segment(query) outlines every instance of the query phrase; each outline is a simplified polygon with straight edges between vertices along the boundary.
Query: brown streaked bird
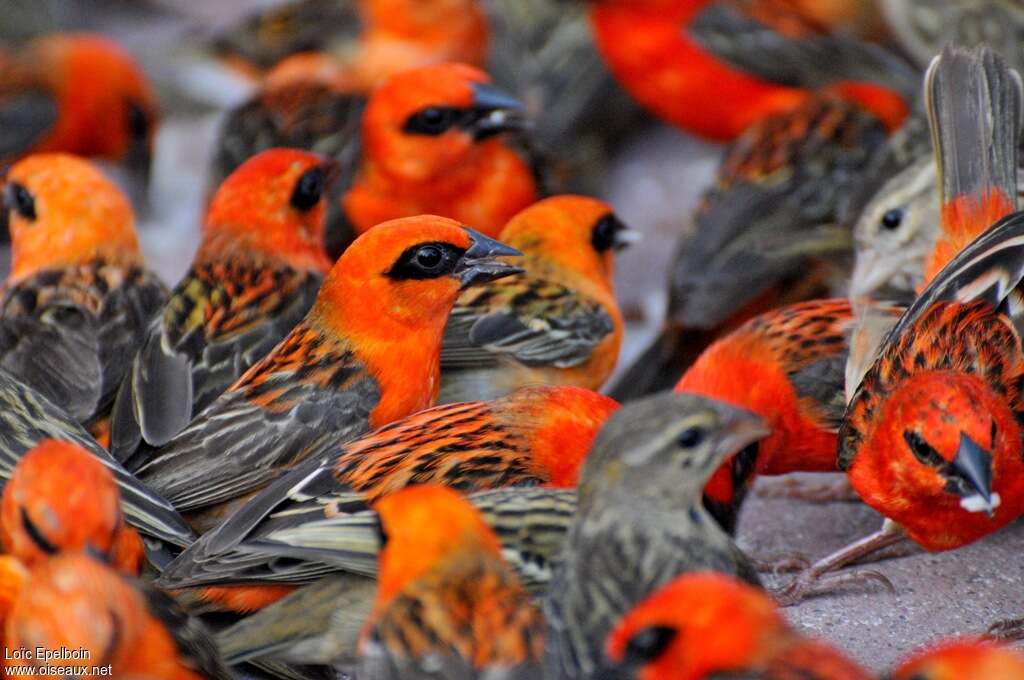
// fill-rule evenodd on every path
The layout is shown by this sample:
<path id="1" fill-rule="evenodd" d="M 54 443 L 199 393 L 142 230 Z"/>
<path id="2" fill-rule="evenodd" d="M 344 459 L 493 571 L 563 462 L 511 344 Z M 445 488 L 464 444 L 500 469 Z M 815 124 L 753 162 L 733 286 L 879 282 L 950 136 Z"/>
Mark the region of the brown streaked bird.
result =
<path id="1" fill-rule="evenodd" d="M 480 678 L 538 678 L 544 643 L 544 619 L 501 556 L 498 540 L 477 511 L 453 489 L 426 484 L 397 492 L 376 503 L 384 545 L 381 553 L 377 596 L 360 642 L 360 676 L 371 680 Z"/>
<path id="2" fill-rule="evenodd" d="M 111 452 L 133 470 L 149 459 L 155 449 L 166 444 L 240 376 L 281 341 L 311 308 L 323 276 L 331 265 L 323 250 L 324 193 L 329 180 L 330 162 L 315 154 L 285 149 L 272 149 L 252 158 L 223 183 L 210 206 L 203 226 L 202 241 L 189 269 L 151 325 L 121 385 L 111 422 Z"/>
<path id="3" fill-rule="evenodd" d="M 563 195 L 545 199 L 521 211 L 502 229 L 499 239 L 523 252 L 524 273 L 466 291 L 458 300 L 449 320 L 442 348 L 442 374 L 441 403 L 501 397 L 519 387 L 534 385 L 571 385 L 599 390 L 616 366 L 624 323 L 613 293 L 614 251 L 627 246 L 638 232 L 629 231 L 605 202 L 581 196 Z"/>
<path id="4" fill-rule="evenodd" d="M 98 425 L 110 412 L 119 385 L 129 366 L 128 358 L 142 342 L 149 323 L 168 295 L 159 278 L 146 267 L 136 234 L 132 207 L 119 189 L 89 162 L 60 152 L 32 155 L 11 167 L 4 181 L 4 208 L 8 211 L 12 248 L 11 271 L 0 293 L 0 365 L 55 403 L 86 426 Z"/>
<path id="5" fill-rule="evenodd" d="M 581 471 L 578 507 L 557 567 L 543 602 L 549 629 L 544 664 L 547 675 L 562 678 L 588 677 L 600 667 L 603 641 L 628 609 L 682 572 L 713 570 L 737 576 L 754 585 L 760 585 L 753 565 L 701 505 L 701 490 L 726 458 L 771 433 L 762 419 L 751 412 L 691 394 L 662 394 L 625 405 L 603 427 Z"/>
<path id="6" fill-rule="evenodd" d="M 309 455 L 313 444 L 342 444 L 366 432 L 435 404 L 439 387 L 441 337 L 450 309 L 463 288 L 521 271 L 496 257 L 516 255 L 517 251 L 446 218 L 425 215 L 382 223 L 356 240 L 329 272 L 309 313 L 271 352 L 247 371 L 190 424 L 138 470 L 138 477 L 205 528 L 216 521 L 219 506 L 257 491 Z"/>

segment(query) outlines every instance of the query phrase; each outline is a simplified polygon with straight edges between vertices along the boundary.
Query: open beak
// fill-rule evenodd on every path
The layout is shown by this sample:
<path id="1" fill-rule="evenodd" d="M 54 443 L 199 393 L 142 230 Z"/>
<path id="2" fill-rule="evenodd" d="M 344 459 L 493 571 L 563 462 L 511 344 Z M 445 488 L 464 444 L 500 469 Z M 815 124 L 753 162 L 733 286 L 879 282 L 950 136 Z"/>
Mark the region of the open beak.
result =
<path id="1" fill-rule="evenodd" d="M 463 227 L 470 235 L 472 239 L 472 245 L 465 253 L 453 272 L 459 279 L 463 288 L 476 284 L 490 281 L 515 274 L 522 273 L 523 269 L 506 263 L 495 258 L 523 256 L 520 251 L 488 237 L 468 227 Z"/>
<path id="2" fill-rule="evenodd" d="M 505 132 L 523 131 L 530 127 L 525 107 L 519 100 L 507 93 L 491 85 L 482 83 L 473 83 L 472 88 L 473 97 L 472 110 L 474 115 L 466 122 L 465 127 L 473 136 L 476 142 Z"/>
<path id="3" fill-rule="evenodd" d="M 965 434 L 961 432 L 961 437 L 957 453 L 951 464 L 952 472 L 958 479 L 965 483 L 959 493 L 962 497 L 960 503 L 961 507 L 970 512 L 984 511 L 990 518 L 1001 501 L 998 493 L 993 494 L 991 489 L 992 477 L 992 455 Z"/>

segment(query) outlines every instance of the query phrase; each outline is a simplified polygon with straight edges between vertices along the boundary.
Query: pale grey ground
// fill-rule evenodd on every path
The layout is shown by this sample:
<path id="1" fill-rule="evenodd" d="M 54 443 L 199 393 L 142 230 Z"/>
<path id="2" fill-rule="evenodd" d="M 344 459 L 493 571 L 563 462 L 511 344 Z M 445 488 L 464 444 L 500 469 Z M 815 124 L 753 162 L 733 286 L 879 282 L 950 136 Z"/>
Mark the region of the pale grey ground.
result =
<path id="1" fill-rule="evenodd" d="M 869 667 L 881 670 L 914 648 L 945 635 L 982 632 L 991 622 L 1024 614 L 1024 530 L 1019 524 L 957 552 L 934 555 L 918 553 L 872 565 L 890 578 L 898 593 L 894 596 L 875 584 L 813 599 L 785 611 L 793 622 L 808 632 L 833 641 Z M 625 365 L 653 334 L 663 309 L 665 270 L 677 235 L 688 229 L 695 202 L 713 173 L 720 150 L 668 129 L 655 129 L 629 145 L 610 171 L 606 195 L 626 222 L 645 233 L 645 240 L 620 257 L 616 279 L 620 298 L 631 322 L 623 358 Z M 179 104 L 160 132 L 152 201 L 153 212 L 142 224 L 142 239 L 151 263 L 171 284 L 185 271 L 195 246 L 207 157 L 217 127 L 214 109 Z M 169 80 L 180 86 L 183 72 L 190 88 L 223 105 L 240 100 L 246 91 L 238 83 L 195 66 L 186 40 L 244 14 L 247 7 L 270 4 L 266 1 L 164 0 L 165 4 L 188 12 L 199 21 L 193 24 L 129 10 L 131 3 L 95 3 L 76 16 L 81 25 L 99 25 L 119 36 L 163 83 Z M 817 558 L 879 527 L 880 517 L 863 505 L 851 503 L 817 505 L 791 500 L 767 500 L 754 496 L 748 502 L 740 523 L 741 543 L 761 555 L 786 551 Z M 32 3 L 39 0 L 0 0 L 0 5 Z M 759 485 L 772 485 L 778 480 L 762 480 Z"/>

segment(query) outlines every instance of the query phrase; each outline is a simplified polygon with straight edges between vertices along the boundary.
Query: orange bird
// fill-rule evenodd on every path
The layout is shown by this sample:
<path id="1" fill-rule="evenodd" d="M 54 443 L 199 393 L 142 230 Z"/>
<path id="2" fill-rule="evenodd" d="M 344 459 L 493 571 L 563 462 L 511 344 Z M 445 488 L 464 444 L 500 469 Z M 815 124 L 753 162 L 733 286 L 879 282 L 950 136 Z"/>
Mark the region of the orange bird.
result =
<path id="1" fill-rule="evenodd" d="M 330 441 L 339 444 L 434 404 L 439 390 L 441 336 L 451 308 L 463 287 L 522 271 L 494 258 L 518 252 L 448 219 L 434 216 L 417 216 L 383 224 L 361 236 L 330 270 L 308 315 L 265 357 L 255 364 L 180 433 L 137 470 L 138 477 L 182 511 L 192 512 L 194 521 L 206 524 L 219 504 L 254 492 L 311 453 L 309 446 Z"/>
<path id="2" fill-rule="evenodd" d="M 757 316 L 710 346 L 685 373 L 674 389 L 720 400 L 751 411 L 764 418 L 772 433 L 728 460 L 713 476 L 705 488 L 705 505 L 728 532 L 734 531 L 739 507 L 753 478 L 760 474 L 777 475 L 800 471 L 836 471 L 837 432 L 845 410 L 845 368 L 849 352 L 849 337 L 856 321 L 846 299 L 806 301 Z"/>
<path id="3" fill-rule="evenodd" d="M 498 540 L 477 511 L 462 496 L 445 487 L 426 485 L 402 490 L 376 503 L 384 545 L 379 558 L 379 582 L 377 596 L 359 645 L 363 664 L 359 676 L 378 680 L 403 678 L 410 680 L 443 677 L 484 678 L 500 672 L 504 678 L 539 677 L 539 661 L 544 647 L 544 625 L 542 616 L 507 564 L 502 560 Z"/>
<path id="4" fill-rule="evenodd" d="M 40 669 L 47 667 L 50 674 L 65 665 L 109 666 L 108 676 L 116 678 L 145 678 L 155 680 L 198 680 L 233 677 L 220 660 L 215 646 L 201 622 L 190 618 L 167 596 L 138 582 L 129 581 L 114 570 L 85 554 L 69 554 L 56 557 L 45 563 L 31 574 L 7 621 L 4 640 L 9 649 L 40 647 L 47 650 L 86 650 L 86 660 L 47 660 L 40 658 L 6 660 L 6 666 Z"/>
<path id="5" fill-rule="evenodd" d="M 613 292 L 614 251 L 629 245 L 636 232 L 629 231 L 607 203 L 587 197 L 567 195 L 545 199 L 523 210 L 506 225 L 498 238 L 524 253 L 523 273 L 468 290 L 460 297 L 450 317 L 442 347 L 442 403 L 499 397 L 526 385 L 573 385 L 599 390 L 615 367 L 622 339 L 623 323 Z"/>
<path id="6" fill-rule="evenodd" d="M 326 518 L 354 512 L 365 503 L 374 503 L 386 495 L 415 484 L 440 484 L 465 492 L 521 485 L 575 488 L 580 467 L 600 427 L 619 406 L 612 400 L 590 391 L 572 387 L 524 388 L 495 401 L 458 403 L 435 407 L 395 422 L 347 444 L 319 449 L 305 462 L 278 479 L 188 549 L 161 573 L 161 586 L 171 588 L 275 581 L 295 583 L 314 578 L 321 566 L 298 559 L 291 568 L 278 564 L 269 573 L 268 564 L 289 549 L 277 539 L 281 532 L 300 531 Z M 273 556 L 264 549 L 273 543 Z"/>
<path id="7" fill-rule="evenodd" d="M 131 467 L 139 465 L 155 448 L 166 444 L 233 382 L 281 341 L 310 309 L 329 263 L 323 249 L 325 193 L 332 167 L 331 162 L 316 154 L 275 148 L 250 159 L 224 182 L 210 205 L 202 231 L 202 240 L 190 268 L 150 327 L 121 384 L 112 419 L 111 451 Z"/>
<path id="8" fill-rule="evenodd" d="M 1019 82 L 987 48 L 969 51 L 949 47 L 930 67 L 926 82 L 944 201 L 943 228 L 949 234 L 950 218 L 956 216 L 963 233 L 981 234 L 942 269 L 886 337 L 850 401 L 839 434 L 839 465 L 862 500 L 888 518 L 882 530 L 826 557 L 805 571 L 786 589 L 785 601 L 798 600 L 821 575 L 907 536 L 929 551 L 955 549 L 993 532 L 1024 514 L 1024 465 L 1019 415 L 1024 409 L 1019 383 L 1024 375 L 1024 352 L 1021 348 L 1018 285 L 1022 278 L 1021 215 L 1015 214 L 990 227 L 989 220 L 998 216 L 985 197 L 1002 194 L 1009 209 L 1016 191 L 1015 147 L 1020 125 L 1021 96 L 1000 96 L 1000 84 L 1020 88 Z M 975 207 L 970 210 L 949 209 L 950 201 Z"/>
<path id="9" fill-rule="evenodd" d="M 8 211 L 12 246 L 11 271 L 0 293 L 0 365 L 88 426 L 107 417 L 131 355 L 144 338 L 148 324 L 165 300 L 168 292 L 155 274 L 146 269 L 135 231 L 132 207 L 119 189 L 87 161 L 66 154 L 49 153 L 30 156 L 11 167 L 4 181 L 4 204 Z"/>
<path id="10" fill-rule="evenodd" d="M 4 121 L 0 142 L 0 168 L 32 153 L 57 151 L 124 162 L 143 176 L 148 176 L 153 135 L 157 121 L 157 104 L 155 96 L 144 75 L 134 61 L 119 45 L 100 35 L 80 33 L 64 33 L 44 36 L 28 44 L 15 55 L 0 55 L 0 120 Z"/>
<path id="11" fill-rule="evenodd" d="M 0 515 L 0 537 L 6 552 L 32 569 L 56 553 L 86 551 L 107 558 L 116 569 L 127 574 L 138 574 L 144 556 L 142 543 L 136 531 L 127 525 L 122 514 L 120 496 L 111 471 L 89 452 L 70 442 L 44 440 L 21 459 L 4 487 Z"/>
<path id="12" fill-rule="evenodd" d="M 901 663 L 885 677 L 893 680 L 959 680 L 969 678 L 973 680 L 1024 680 L 1024 658 L 1019 651 L 982 640 L 965 639 L 942 642 L 918 653 Z"/>
<path id="13" fill-rule="evenodd" d="M 689 132 L 711 140 L 726 141 L 734 139 L 752 124 L 769 115 L 793 109 L 811 96 L 808 90 L 777 83 L 739 70 L 717 56 L 690 33 L 692 26 L 706 9 L 715 4 L 710 0 L 595 0 L 591 10 L 591 21 L 598 47 L 616 78 L 641 104 L 665 120 Z M 794 37 L 827 32 L 829 27 L 814 24 L 811 16 L 801 15 L 797 7 L 777 7 L 778 3 L 749 3 L 735 3 L 742 14 L 770 24 L 772 30 Z M 836 91 L 877 113 L 891 129 L 897 128 L 908 111 L 901 96 L 880 86 L 842 82 Z"/>
<path id="14" fill-rule="evenodd" d="M 386 220 L 423 213 L 440 214 L 475 226 L 486 234 L 494 237 L 515 214 L 538 199 L 535 175 L 528 162 L 499 135 L 525 129 L 525 110 L 517 100 L 492 86 L 486 73 L 464 64 L 446 64 L 407 70 L 388 79 L 372 95 L 363 114 L 361 163 L 352 186 L 343 198 L 342 209 L 357 234 Z"/>
<path id="15" fill-rule="evenodd" d="M 810 680 L 869 680 L 872 676 L 835 649 L 823 643 L 803 637 L 790 627 L 770 597 L 762 591 L 723 574 L 702 573 L 680 576 L 636 606 L 609 636 L 606 647 L 608 666 L 599 676 L 603 680 L 702 680 L 721 677 L 755 677 L 765 680 L 784 680 L 799 678 Z"/>

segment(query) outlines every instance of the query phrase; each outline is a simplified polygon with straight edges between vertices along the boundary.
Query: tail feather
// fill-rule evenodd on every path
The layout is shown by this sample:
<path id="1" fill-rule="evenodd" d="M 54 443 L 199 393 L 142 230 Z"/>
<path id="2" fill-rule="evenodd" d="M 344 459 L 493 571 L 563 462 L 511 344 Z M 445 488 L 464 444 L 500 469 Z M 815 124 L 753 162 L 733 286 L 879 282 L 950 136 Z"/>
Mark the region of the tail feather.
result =
<path id="1" fill-rule="evenodd" d="M 968 195 L 980 198 L 995 188 L 1012 203 L 1012 210 L 1016 210 L 1016 193 L 1017 149 L 1021 134 L 1024 93 L 1020 75 L 1008 66 L 996 52 L 985 46 L 969 49 L 949 46 L 930 64 L 925 81 L 925 93 L 944 206 L 960 196 Z"/>

